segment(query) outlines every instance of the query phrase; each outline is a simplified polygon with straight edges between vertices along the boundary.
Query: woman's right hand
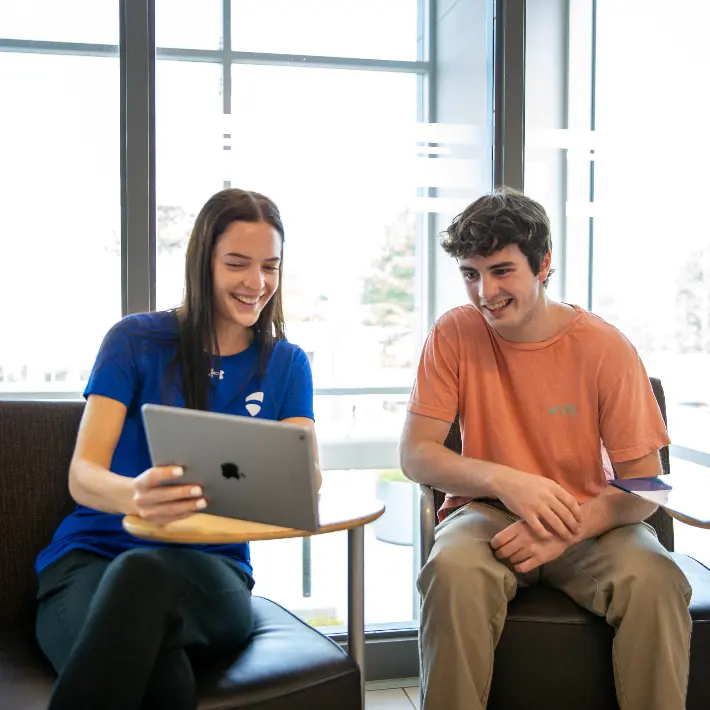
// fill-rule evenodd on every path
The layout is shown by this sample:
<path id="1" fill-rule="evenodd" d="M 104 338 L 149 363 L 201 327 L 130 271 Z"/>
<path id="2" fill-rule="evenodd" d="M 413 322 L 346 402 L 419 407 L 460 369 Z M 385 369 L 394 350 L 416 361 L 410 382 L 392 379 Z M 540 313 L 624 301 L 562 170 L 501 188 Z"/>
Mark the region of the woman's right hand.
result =
<path id="1" fill-rule="evenodd" d="M 180 467 L 172 466 L 161 466 L 148 469 L 134 479 L 134 490 L 133 501 L 135 505 L 137 514 L 144 519 L 161 526 L 173 521 L 185 518 L 202 510 L 207 506 L 201 487 L 196 485 L 160 485 L 165 481 L 173 481 L 184 474 L 184 470 Z"/>

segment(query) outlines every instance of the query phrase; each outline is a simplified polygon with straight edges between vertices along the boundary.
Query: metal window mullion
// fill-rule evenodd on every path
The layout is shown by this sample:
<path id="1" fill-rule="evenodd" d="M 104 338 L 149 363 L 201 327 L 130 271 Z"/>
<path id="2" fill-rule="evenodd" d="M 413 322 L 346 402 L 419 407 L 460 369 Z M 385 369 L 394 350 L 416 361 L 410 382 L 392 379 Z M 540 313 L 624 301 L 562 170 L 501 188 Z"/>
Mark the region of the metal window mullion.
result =
<path id="1" fill-rule="evenodd" d="M 595 160 L 591 159 L 589 167 L 589 201 L 592 212 L 589 218 L 588 271 L 588 280 L 587 309 L 592 310 L 594 306 L 593 296 L 594 274 L 594 251 L 595 221 L 593 208 L 595 200 Z M 591 37 L 590 95 L 590 130 L 593 134 L 596 129 L 597 49 L 597 0 L 592 0 Z"/>
<path id="2" fill-rule="evenodd" d="M 289 54 L 237 51 L 228 51 L 229 62 L 235 64 L 266 65 L 363 70 L 424 74 L 429 70 L 427 61 L 388 60 L 297 54 Z M 159 48 L 156 53 L 159 59 L 194 61 L 219 62 L 223 60 L 224 50 L 203 50 L 172 48 Z"/>
<path id="3" fill-rule="evenodd" d="M 121 144 L 121 261 L 122 315 L 153 310 L 155 306 L 156 265 L 155 260 L 155 213 L 156 209 L 155 184 L 155 0 L 120 0 Z"/>
<path id="4" fill-rule="evenodd" d="M 683 446 L 671 444 L 669 448 L 670 457 L 681 459 L 704 467 L 710 467 L 710 452 Z"/>
<path id="5" fill-rule="evenodd" d="M 296 67 L 303 66 L 321 68 L 333 68 L 363 70 L 377 70 L 389 72 L 424 73 L 428 70 L 428 63 L 421 61 L 409 61 L 370 59 L 328 56 L 267 53 L 232 51 L 230 54 L 232 63 L 259 64 L 272 64 L 292 66 Z"/>
<path id="6" fill-rule="evenodd" d="M 186 48 L 161 47 L 155 50 L 157 58 L 163 60 L 215 63 L 226 61 L 234 63 L 300 67 L 328 68 L 426 74 L 429 70 L 428 61 L 385 60 L 353 58 L 345 57 L 232 51 L 228 50 L 205 50 Z M 83 56 L 97 56 L 116 57 L 117 46 L 113 45 L 51 41 L 19 40 L 0 38 L 0 52 L 26 53 Z M 140 0 L 140 5 L 146 4 L 147 0 Z"/>
<path id="7" fill-rule="evenodd" d="M 232 114 L 232 88 L 231 75 L 232 55 L 231 37 L 232 13 L 231 0 L 223 0 L 223 32 L 222 45 L 223 83 L 223 114 Z"/>
<path id="8" fill-rule="evenodd" d="M 494 163 L 493 170 L 495 186 L 505 185 L 522 190 L 524 186 L 525 106 L 525 0 L 496 0 L 495 6 L 494 41 Z"/>
<path id="9" fill-rule="evenodd" d="M 79 43 L 55 41 L 23 40 L 0 38 L 0 52 L 43 54 L 79 56 L 110 57 L 115 57 L 118 49 L 115 45 L 105 44 Z"/>
<path id="10" fill-rule="evenodd" d="M 391 395 L 410 394 L 412 387 L 399 387 L 395 386 L 389 387 L 376 387 L 323 387 L 314 389 L 314 396 L 354 396 L 377 395 Z"/>
<path id="11" fill-rule="evenodd" d="M 419 188 L 417 192 L 426 198 L 424 202 L 428 205 L 426 213 L 417 217 L 421 239 L 417 243 L 416 263 L 419 273 L 419 296 L 420 302 L 419 327 L 422 335 L 426 334 L 434 321 L 436 304 L 436 249 L 437 215 L 434 210 L 435 198 L 438 193 L 436 186 L 426 185 L 423 189 Z M 428 69 L 426 73 L 417 77 L 417 121 L 424 124 L 436 123 L 437 94 L 436 73 L 437 49 L 435 25 L 437 6 L 436 0 L 418 0 L 418 60 L 426 62 Z M 418 522 L 413 510 L 413 535 L 412 576 L 416 581 L 419 571 L 419 547 Z M 419 592 L 414 584 L 411 591 L 412 618 L 415 622 L 419 620 Z M 396 448 L 393 462 L 396 467 L 400 466 Z M 429 161 L 436 156 L 430 155 Z"/>
<path id="12" fill-rule="evenodd" d="M 590 181 L 593 176 L 590 166 L 591 150 L 594 146 L 591 119 L 594 114 L 593 101 L 593 91 L 590 87 L 590 78 L 594 79 L 594 29 L 592 25 L 594 12 L 593 0 L 576 0 L 567 4 L 568 39 L 567 84 L 567 111 L 566 128 L 570 135 L 589 135 L 590 145 L 572 143 L 567 150 L 566 175 L 566 232 L 568 236 L 565 243 L 564 300 L 591 307 L 592 292 L 591 281 L 593 274 L 592 217 L 589 211 L 591 204 L 586 204 L 593 192 Z"/>
<path id="13" fill-rule="evenodd" d="M 435 27 L 437 8 L 437 0 L 420 0 L 420 16 L 419 23 L 422 36 L 422 55 L 418 59 L 425 61 L 429 69 L 419 80 L 421 94 L 418 119 L 427 124 L 437 123 L 437 41 Z M 437 215 L 433 208 L 434 200 L 438 193 L 436 186 L 426 186 L 425 195 L 430 206 L 425 217 L 425 239 L 421 253 L 420 263 L 423 274 L 422 295 L 422 309 L 420 324 L 425 334 L 433 324 L 436 313 L 436 296 L 437 288 L 436 279 Z M 428 159 L 434 159 L 433 155 Z"/>
<path id="14" fill-rule="evenodd" d="M 231 0 L 222 0 L 223 5 L 222 12 L 222 81 L 223 103 L 223 115 L 231 115 L 232 111 L 232 71 L 231 48 L 231 39 L 232 5 Z M 226 151 L 231 149 L 232 138 L 230 129 L 229 140 L 225 135 L 225 144 L 223 148 Z M 233 186 L 228 174 L 223 181 L 223 186 L 225 189 Z M 225 119 L 224 126 L 228 125 Z M 231 120 L 229 124 L 231 127 Z"/>

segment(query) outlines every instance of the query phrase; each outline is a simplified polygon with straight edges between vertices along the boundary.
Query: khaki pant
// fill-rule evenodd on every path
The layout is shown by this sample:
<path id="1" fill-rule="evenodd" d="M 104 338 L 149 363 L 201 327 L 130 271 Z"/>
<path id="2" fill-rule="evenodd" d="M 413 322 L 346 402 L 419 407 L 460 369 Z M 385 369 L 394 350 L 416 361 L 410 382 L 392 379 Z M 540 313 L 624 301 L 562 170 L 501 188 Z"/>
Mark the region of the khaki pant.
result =
<path id="1" fill-rule="evenodd" d="M 496 559 L 488 542 L 517 518 L 510 512 L 478 501 L 459 509 L 438 526 L 431 555 L 419 574 L 418 585 L 423 598 L 420 638 L 420 652 L 423 710 L 484 710 L 487 702 L 493 670 L 494 651 L 503 630 L 508 602 L 514 598 L 518 584 L 525 586 L 542 581 L 565 592 L 581 606 L 602 617 L 615 629 L 613 652 L 614 675 L 620 710 L 683 710 L 686 700 L 691 622 L 688 607 L 692 590 L 686 578 L 659 542 L 652 528 L 644 523 L 619 527 L 597 538 L 587 540 L 568 549 L 561 557 L 528 574 L 520 575 Z"/>

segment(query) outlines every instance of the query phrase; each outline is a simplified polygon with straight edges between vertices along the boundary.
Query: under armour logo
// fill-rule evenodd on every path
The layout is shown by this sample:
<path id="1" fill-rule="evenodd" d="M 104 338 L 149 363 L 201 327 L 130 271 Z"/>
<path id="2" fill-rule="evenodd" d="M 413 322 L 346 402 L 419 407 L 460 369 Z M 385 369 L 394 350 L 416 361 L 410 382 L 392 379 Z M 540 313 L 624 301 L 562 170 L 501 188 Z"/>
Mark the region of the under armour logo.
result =
<path id="1" fill-rule="evenodd" d="M 221 380 L 225 379 L 224 378 L 224 370 L 217 371 L 212 368 L 209 373 L 209 377 L 212 378 L 217 377 Z"/>
<path id="2" fill-rule="evenodd" d="M 264 392 L 256 392 L 251 394 L 246 397 L 246 408 L 249 413 L 252 417 L 256 416 L 261 410 L 261 404 L 255 404 L 250 402 L 258 402 L 263 403 L 264 397 Z"/>

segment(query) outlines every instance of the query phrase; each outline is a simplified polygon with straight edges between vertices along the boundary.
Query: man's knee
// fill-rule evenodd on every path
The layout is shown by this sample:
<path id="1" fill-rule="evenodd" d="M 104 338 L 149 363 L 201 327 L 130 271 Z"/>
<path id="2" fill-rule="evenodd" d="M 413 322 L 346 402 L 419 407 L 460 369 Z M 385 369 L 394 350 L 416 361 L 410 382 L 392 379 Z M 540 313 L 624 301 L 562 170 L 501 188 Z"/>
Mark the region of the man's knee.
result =
<path id="1" fill-rule="evenodd" d="M 624 571 L 630 594 L 634 597 L 669 600 L 682 597 L 687 605 L 692 595 L 692 589 L 684 573 L 671 557 L 660 551 L 639 550 L 636 554 L 630 555 L 626 562 Z"/>
<path id="2" fill-rule="evenodd" d="M 455 540 L 448 541 L 445 536 L 441 536 L 435 544 L 428 560 L 420 572 L 418 583 L 421 593 L 425 596 L 436 589 L 448 597 L 461 594 L 482 599 L 484 595 L 507 596 L 507 588 L 515 585 L 515 578 L 512 572 L 496 559 L 487 541 L 479 539 L 468 539 L 466 545 L 458 545 Z"/>
<path id="3" fill-rule="evenodd" d="M 619 527 L 609 533 L 606 542 L 611 544 L 607 551 L 614 556 L 614 574 L 610 580 L 618 611 L 618 603 L 625 607 L 628 601 L 633 599 L 637 605 L 659 608 L 671 607 L 679 603 L 687 606 L 692 592 L 689 582 L 682 571 L 658 540 L 654 532 L 644 524 Z"/>

